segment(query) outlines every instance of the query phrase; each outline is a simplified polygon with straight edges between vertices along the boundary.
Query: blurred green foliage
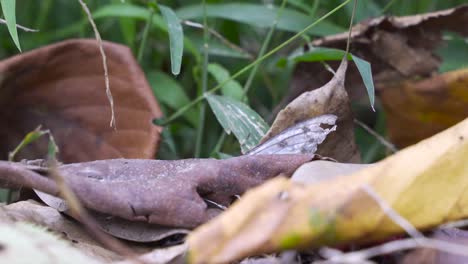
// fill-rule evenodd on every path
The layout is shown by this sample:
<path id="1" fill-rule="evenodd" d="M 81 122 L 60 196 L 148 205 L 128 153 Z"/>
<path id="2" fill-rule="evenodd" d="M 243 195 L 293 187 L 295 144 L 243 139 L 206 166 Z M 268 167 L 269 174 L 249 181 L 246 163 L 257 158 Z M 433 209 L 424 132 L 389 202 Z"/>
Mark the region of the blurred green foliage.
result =
<path id="1" fill-rule="evenodd" d="M 203 29 L 193 27 L 194 23 L 202 24 L 205 15 L 210 29 L 223 37 L 211 35 L 209 41 L 209 62 L 212 66 L 208 81 L 208 88 L 215 86 L 219 81 L 220 75 L 229 76 L 251 62 L 257 55 L 277 13 L 277 7 L 282 3 L 273 0 L 253 1 L 235 1 L 207 0 L 206 10 L 201 1 L 187 0 L 166 0 L 159 3 L 171 8 L 182 22 L 184 34 L 184 51 L 180 74 L 174 76 L 171 72 L 171 60 L 168 29 L 160 12 L 155 12 L 155 2 L 140 0 L 87 0 L 88 7 L 92 12 L 103 39 L 124 44 L 130 47 L 135 56 L 142 54 L 140 62 L 164 112 L 169 115 L 201 94 L 202 88 L 201 76 L 204 70 L 203 57 Z M 23 52 L 65 39 L 74 38 L 94 38 L 94 34 L 78 1 L 68 0 L 22 0 L 16 7 L 16 20 L 18 24 L 41 31 L 36 33 L 19 31 L 19 39 Z M 275 54 L 260 65 L 248 93 L 247 103 L 266 120 L 272 120 L 271 111 L 286 93 L 293 66 L 278 67 L 277 61 L 286 58 L 297 48 L 316 37 L 333 34 L 347 29 L 352 10 L 352 5 L 347 5 L 313 29 L 301 40 Z M 336 0 L 289 0 L 281 16 L 269 47 L 275 47 L 318 18 L 343 2 Z M 434 11 L 462 4 L 466 0 L 421 0 L 417 1 L 399 0 L 361 0 L 356 15 L 355 23 L 372 17 L 388 14 L 400 16 Z M 158 157 L 173 159 L 193 156 L 199 110 L 198 105 L 180 118 L 169 124 L 163 135 L 163 141 Z M 202 156 L 209 157 L 222 134 L 222 129 L 211 111 L 207 111 L 203 140 Z M 366 161 L 370 162 L 382 157 L 382 151 L 373 137 L 358 130 L 357 136 Z M 0 26 L 0 58 L 6 58 L 18 53 L 18 49 L 10 38 L 7 26 Z M 226 138 L 219 152 L 236 155 L 239 153 L 239 145 L 232 135 Z M 381 114 L 377 103 L 377 113 L 365 121 L 384 134 Z M 242 87 L 245 83 L 248 73 L 239 77 L 237 81 Z M 147 22 L 150 17 L 152 22 L 147 26 Z M 441 51 L 441 55 L 452 56 Z M 455 45 L 461 45 L 459 40 Z"/>

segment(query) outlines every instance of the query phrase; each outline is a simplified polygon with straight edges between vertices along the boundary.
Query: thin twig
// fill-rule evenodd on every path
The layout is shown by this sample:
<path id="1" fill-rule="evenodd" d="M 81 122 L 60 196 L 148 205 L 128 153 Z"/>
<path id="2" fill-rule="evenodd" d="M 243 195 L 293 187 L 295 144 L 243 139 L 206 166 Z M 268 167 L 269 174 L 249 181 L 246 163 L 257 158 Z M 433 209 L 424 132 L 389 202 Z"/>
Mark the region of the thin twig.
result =
<path id="1" fill-rule="evenodd" d="M 39 30 L 35 29 L 28 28 L 18 24 L 16 24 L 16 26 L 17 28 L 22 30 L 26 32 L 39 32 Z M 0 18 L 0 24 L 7 24 L 6 20 Z"/>
<path id="2" fill-rule="evenodd" d="M 356 9 L 358 0 L 354 0 L 354 3 L 351 17 L 350 22 L 348 33 L 348 37 L 346 46 L 345 59 L 348 56 L 351 42 L 352 32 L 353 23 Z"/>
<path id="3" fill-rule="evenodd" d="M 208 32 L 212 35 L 218 39 L 227 46 L 234 50 L 235 50 L 247 56 L 249 60 L 250 59 L 253 59 L 253 55 L 241 47 L 230 41 L 215 30 L 213 28 L 207 27 Z M 182 24 L 195 28 L 204 29 L 204 25 L 199 23 L 188 20 L 182 20 Z"/>
<path id="4" fill-rule="evenodd" d="M 111 110 L 111 117 L 110 126 L 115 129 L 116 129 L 116 124 L 114 106 L 114 102 L 112 94 L 110 88 L 110 84 L 108 70 L 107 59 L 103 46 L 103 42 L 99 32 L 96 25 L 94 21 L 91 13 L 89 9 L 86 4 L 82 0 L 78 0 L 86 14 L 87 14 L 88 20 L 90 23 L 94 31 L 96 40 L 97 40 L 102 59 L 103 65 L 105 82 L 106 92 L 107 97 L 110 104 Z"/>
<path id="5" fill-rule="evenodd" d="M 424 235 L 420 232 L 407 220 L 399 214 L 385 201 L 368 185 L 363 185 L 361 188 L 375 201 L 376 201 L 379 206 L 386 215 L 394 222 L 404 229 L 407 234 L 414 238 L 424 238 Z"/>
<path id="6" fill-rule="evenodd" d="M 384 146 L 390 151 L 393 153 L 395 153 L 399 150 L 395 147 L 395 145 L 390 142 L 383 137 L 364 123 L 356 119 L 354 119 L 354 122 L 366 131 L 373 136 Z"/>

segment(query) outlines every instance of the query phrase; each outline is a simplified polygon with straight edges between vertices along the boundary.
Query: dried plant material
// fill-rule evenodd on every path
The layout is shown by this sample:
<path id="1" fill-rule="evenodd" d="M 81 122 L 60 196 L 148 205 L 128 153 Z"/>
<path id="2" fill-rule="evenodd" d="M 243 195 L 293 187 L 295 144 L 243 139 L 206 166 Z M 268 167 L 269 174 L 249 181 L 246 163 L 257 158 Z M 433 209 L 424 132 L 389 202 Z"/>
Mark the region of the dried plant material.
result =
<path id="1" fill-rule="evenodd" d="M 468 187 L 468 164 L 465 159 L 468 154 L 468 118 L 451 128 L 413 146 L 405 149 L 386 159 L 350 175 L 316 183 L 307 186 L 291 182 L 284 178 L 278 178 L 270 181 L 260 187 L 246 193 L 242 199 L 217 218 L 191 233 L 188 239 L 191 263 L 226 263 L 249 256 L 295 248 L 315 248 L 325 245 L 342 245 L 378 241 L 405 232 L 397 223 L 381 209 L 380 205 L 363 187 L 368 186 L 397 213 L 419 230 L 428 229 L 442 223 L 468 217 L 466 188 Z"/>
<path id="2" fill-rule="evenodd" d="M 137 242 L 154 242 L 163 240 L 172 237 L 181 237 L 189 233 L 188 229 L 166 227 L 154 224 L 131 221 L 109 215 L 91 211 L 90 214 L 103 231 L 115 237 Z M 60 198 L 42 192 L 36 191 L 36 193 L 43 202 L 61 212 L 67 213 L 69 209 L 65 201 Z"/>
<path id="3" fill-rule="evenodd" d="M 60 173 L 86 208 L 102 213 L 134 221 L 139 221 L 175 227 L 184 227 L 191 228 L 203 223 L 219 213 L 219 209 L 209 208 L 202 198 L 208 199 L 222 205 L 229 205 L 235 195 L 240 195 L 248 189 L 258 185 L 271 178 L 281 174 L 290 175 L 302 164 L 313 159 L 313 154 L 300 154 L 296 155 L 266 155 L 244 156 L 224 160 L 206 159 L 194 159 L 169 161 L 163 160 L 124 159 L 104 160 L 64 165 L 59 168 Z M 42 191 L 55 196 L 59 196 L 59 189 L 54 181 L 30 170 L 24 165 L 6 162 L 0 162 L 0 187 L 15 187 L 20 185 Z"/>
<path id="4" fill-rule="evenodd" d="M 468 36 L 468 30 L 466 26 L 468 22 L 468 5 L 463 5 L 458 7 L 431 13 L 400 17 L 387 16 L 366 20 L 353 27 L 351 53 L 371 63 L 376 90 L 383 90 L 387 85 L 409 80 L 432 76 L 438 69 L 440 65 L 440 58 L 434 51 L 443 43 L 442 34 L 445 31 L 455 32 L 464 36 Z M 327 82 L 333 75 L 325 69 L 321 63 L 314 62 L 298 63 L 295 69 L 288 96 L 283 101 L 280 106 L 285 105 L 304 92 L 321 86 Z M 364 86 L 357 68 L 353 64 L 349 68 L 345 85 L 352 100 L 366 98 Z M 348 32 L 325 37 L 312 42 L 311 46 L 335 48 L 345 50 Z M 330 62 L 330 66 L 336 66 L 339 62 Z M 304 47 L 305 53 L 310 48 Z"/>
<path id="5" fill-rule="evenodd" d="M 0 211 L 0 223 L 23 222 L 28 222 L 46 228 L 55 234 L 60 236 L 63 240 L 73 241 L 73 247 L 96 260 L 104 262 L 123 259 L 121 257 L 110 251 L 101 247 L 91 238 L 80 224 L 71 220 L 66 218 L 53 208 L 47 206 L 41 205 L 34 201 L 22 201 L 2 207 Z"/>
<path id="6" fill-rule="evenodd" d="M 387 114 L 387 125 L 391 141 L 400 147 L 408 146 L 445 129 L 459 122 L 468 116 L 468 68 L 456 71 L 450 72 L 419 81 L 409 81 L 397 84 L 394 87 L 388 86 L 381 91 L 381 99 L 385 110 Z"/>
<path id="7" fill-rule="evenodd" d="M 342 162 L 356 162 L 360 159 L 358 150 L 354 140 L 354 130 L 353 117 L 350 108 L 348 96 L 344 86 L 345 75 L 348 63 L 347 60 L 342 60 L 341 64 L 333 78 L 324 86 L 312 91 L 304 93 L 297 98 L 279 112 L 275 120 L 267 134 L 261 141 L 264 142 L 278 134 L 285 129 L 299 122 L 315 117 L 326 114 L 332 114 L 338 117 L 336 124 L 338 130 L 328 136 L 324 142 L 320 144 L 316 153 L 323 156 L 332 158 Z"/>
<path id="8" fill-rule="evenodd" d="M 50 263 L 55 261 L 71 263 L 90 263 L 94 264 L 103 263 L 82 253 L 64 241 L 62 241 L 56 236 L 52 234 L 40 227 L 22 223 L 17 223 L 13 224 L 0 224 L 0 230 L 2 234 L 0 238 L 0 243 L 2 246 L 2 250 L 0 253 L 0 257 L 4 263 L 20 264 L 25 263 Z"/>
<path id="9" fill-rule="evenodd" d="M 334 179 L 334 178 L 351 174 L 359 170 L 372 166 L 368 164 L 361 164 L 341 163 L 323 160 L 317 160 L 310 162 L 306 163 L 297 169 L 291 178 L 292 181 L 300 183 L 309 184 L 317 183 L 322 181 Z"/>
<path id="10" fill-rule="evenodd" d="M 335 124 L 337 117 L 333 115 L 323 115 L 304 121 L 285 129 L 280 133 L 266 141 L 249 151 L 246 155 L 269 154 L 312 154 L 316 152 L 317 146 L 323 142 L 330 133 L 336 130 L 336 126 Z M 322 126 L 329 126 L 329 128 L 323 128 Z"/>
<path id="11" fill-rule="evenodd" d="M 1 148 L 4 158 L 21 140 L 26 134 L 40 125 L 45 129 L 49 129 L 54 136 L 60 148 L 59 159 L 65 163 L 124 157 L 129 158 L 153 158 L 159 140 L 161 128 L 152 125 L 151 120 L 162 115 L 143 73 L 127 47 L 103 41 L 103 46 L 106 51 L 111 84 L 116 105 L 115 110 L 119 129 L 116 131 L 108 126 L 108 122 L 110 111 L 106 95 L 103 91 L 105 85 L 102 75 L 102 61 L 94 40 L 71 40 L 52 45 L 19 55 L 0 62 L 0 69 L 2 96 L 0 103 L 0 111 L 2 119 L 0 135 L 2 140 Z M 44 156 L 47 152 L 47 142 L 44 138 L 19 152 L 19 158 L 35 159 Z"/>
<path id="12" fill-rule="evenodd" d="M 423 263 L 428 264 L 451 264 L 468 263 L 468 257 L 452 254 L 435 249 L 429 248 L 421 248 L 413 251 L 406 255 L 401 262 L 403 264 Z M 450 242 L 458 245 L 468 247 L 468 232 L 465 230 L 454 228 L 444 228 L 436 231 L 431 237 L 438 240 Z"/>

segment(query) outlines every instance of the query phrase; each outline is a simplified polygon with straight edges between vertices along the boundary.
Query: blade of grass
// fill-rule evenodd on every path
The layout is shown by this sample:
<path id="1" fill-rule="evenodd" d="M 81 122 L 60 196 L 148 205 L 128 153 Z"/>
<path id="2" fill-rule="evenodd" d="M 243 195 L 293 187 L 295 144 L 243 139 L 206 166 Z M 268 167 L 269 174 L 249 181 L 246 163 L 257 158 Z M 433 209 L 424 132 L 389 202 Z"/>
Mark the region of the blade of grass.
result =
<path id="1" fill-rule="evenodd" d="M 2 0 L 0 1 L 3 13 L 3 14 L 7 23 L 7 27 L 11 37 L 16 46 L 21 53 L 21 47 L 19 41 L 17 30 L 16 19 L 16 0 Z"/>
<path id="2" fill-rule="evenodd" d="M 206 0 L 202 0 L 203 10 L 203 35 L 204 39 L 203 52 L 203 57 L 202 80 L 202 96 L 206 93 L 207 89 L 208 67 L 209 62 L 208 45 L 209 32 L 208 29 L 206 11 Z M 197 129 L 195 149 L 194 158 L 200 157 L 201 153 L 201 147 L 203 139 L 204 126 L 206 115 L 206 102 L 201 100 L 200 108 L 199 121 Z"/>
<path id="3" fill-rule="evenodd" d="M 159 5 L 160 11 L 167 25 L 169 35 L 170 45 L 170 50 L 171 66 L 172 74 L 177 75 L 180 73 L 184 44 L 184 39 L 183 30 L 179 19 L 172 9 L 168 7 L 163 5 Z"/>
<path id="4" fill-rule="evenodd" d="M 153 18 L 155 11 L 153 7 L 149 4 L 148 5 L 149 12 L 148 16 L 143 33 L 142 40 L 140 43 L 140 45 L 138 50 L 137 61 L 141 64 L 144 52 L 146 45 L 148 35 L 151 28 L 151 26 L 153 23 Z"/>
<path id="5" fill-rule="evenodd" d="M 244 67 L 240 70 L 231 76 L 231 78 L 222 83 L 217 85 L 213 88 L 206 93 L 212 93 L 218 90 L 226 83 L 231 80 L 236 78 L 253 68 L 256 64 L 260 63 L 291 43 L 300 37 L 312 28 L 339 10 L 352 0 L 345 0 L 344 2 L 333 9 L 315 21 L 310 24 L 305 28 L 293 36 L 264 55 L 253 62 Z M 180 109 L 165 120 L 154 120 L 155 123 L 159 125 L 165 125 L 171 122 L 176 119 L 187 111 L 192 107 L 201 101 L 205 99 L 206 94 L 204 94 L 194 99 L 190 104 L 188 104 Z"/>

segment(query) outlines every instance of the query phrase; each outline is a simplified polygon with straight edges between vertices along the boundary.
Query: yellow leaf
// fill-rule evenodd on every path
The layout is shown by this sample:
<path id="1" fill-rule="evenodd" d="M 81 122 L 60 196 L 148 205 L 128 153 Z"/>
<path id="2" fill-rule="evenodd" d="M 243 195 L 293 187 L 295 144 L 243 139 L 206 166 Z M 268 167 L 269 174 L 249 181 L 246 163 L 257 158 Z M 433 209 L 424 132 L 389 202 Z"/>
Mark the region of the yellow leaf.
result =
<path id="1" fill-rule="evenodd" d="M 315 248 L 325 245 L 341 245 L 352 241 L 353 243 L 377 241 L 404 232 L 401 227 L 396 224 L 382 211 L 377 202 L 362 186 L 367 186 L 371 188 L 398 213 L 419 229 L 428 229 L 444 222 L 468 217 L 468 118 L 459 124 L 416 145 L 409 147 L 382 161 L 348 176 L 338 177 L 307 186 L 289 181 L 284 178 L 277 178 L 249 192 L 237 203 L 219 217 L 195 230 L 188 238 L 190 250 L 189 258 L 192 263 L 223 263 L 241 259 L 248 256 L 278 251 L 290 248 Z"/>

